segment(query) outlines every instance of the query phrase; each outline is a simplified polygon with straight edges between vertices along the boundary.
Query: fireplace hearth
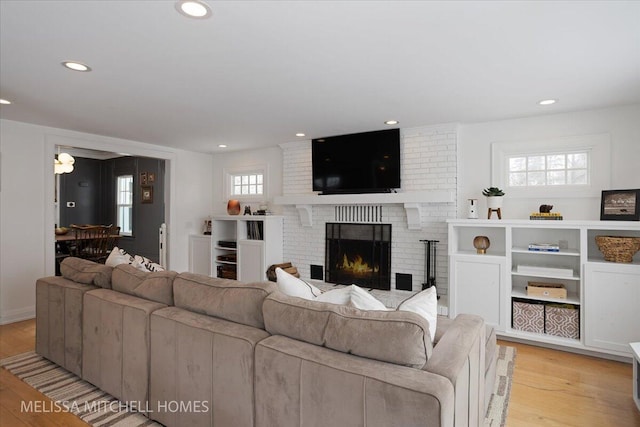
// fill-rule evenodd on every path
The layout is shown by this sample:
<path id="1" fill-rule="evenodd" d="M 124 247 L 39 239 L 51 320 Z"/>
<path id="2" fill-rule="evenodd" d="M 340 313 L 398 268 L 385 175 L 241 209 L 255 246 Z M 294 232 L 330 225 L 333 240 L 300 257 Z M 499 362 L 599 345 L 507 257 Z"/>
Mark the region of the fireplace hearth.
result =
<path id="1" fill-rule="evenodd" d="M 391 224 L 330 223 L 326 223 L 325 262 L 325 277 L 327 282 L 341 284 L 354 284 L 364 287 L 386 290 L 390 290 L 391 276 Z"/>

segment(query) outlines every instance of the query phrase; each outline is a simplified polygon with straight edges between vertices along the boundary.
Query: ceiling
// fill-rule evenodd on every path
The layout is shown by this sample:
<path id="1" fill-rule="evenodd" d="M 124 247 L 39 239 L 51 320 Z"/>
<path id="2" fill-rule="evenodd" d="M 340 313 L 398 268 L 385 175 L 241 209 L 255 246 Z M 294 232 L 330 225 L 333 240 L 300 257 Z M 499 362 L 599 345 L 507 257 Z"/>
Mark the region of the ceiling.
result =
<path id="1" fill-rule="evenodd" d="M 592 1 L 447 2 L 431 1 L 208 1 L 214 15 L 208 19 L 189 19 L 177 13 L 174 1 L 1 1 L 0 6 L 0 97 L 14 102 L 0 107 L 1 118 L 204 152 L 220 152 L 219 143 L 228 145 L 227 150 L 249 149 L 304 139 L 385 128 L 384 120 L 398 119 L 402 128 L 453 122 L 479 122 L 640 103 L 640 2 Z M 59 65 L 64 60 L 82 61 L 93 68 L 89 73 L 72 72 Z M 538 100 L 558 98 L 555 105 L 539 106 Z M 294 136 L 303 131 L 307 137 Z"/>

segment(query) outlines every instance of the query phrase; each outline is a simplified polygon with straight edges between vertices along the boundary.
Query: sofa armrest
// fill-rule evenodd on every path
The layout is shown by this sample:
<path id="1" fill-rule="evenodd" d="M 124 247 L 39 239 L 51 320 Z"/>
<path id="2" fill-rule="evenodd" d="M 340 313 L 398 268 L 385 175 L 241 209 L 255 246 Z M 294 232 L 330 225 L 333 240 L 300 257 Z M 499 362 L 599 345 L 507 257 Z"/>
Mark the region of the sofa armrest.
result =
<path id="1" fill-rule="evenodd" d="M 449 379 L 455 389 L 455 426 L 480 425 L 484 422 L 484 392 L 485 338 L 486 331 L 483 319 L 478 316 L 466 314 L 460 314 L 454 319 L 453 323 L 437 343 L 424 369 Z"/>

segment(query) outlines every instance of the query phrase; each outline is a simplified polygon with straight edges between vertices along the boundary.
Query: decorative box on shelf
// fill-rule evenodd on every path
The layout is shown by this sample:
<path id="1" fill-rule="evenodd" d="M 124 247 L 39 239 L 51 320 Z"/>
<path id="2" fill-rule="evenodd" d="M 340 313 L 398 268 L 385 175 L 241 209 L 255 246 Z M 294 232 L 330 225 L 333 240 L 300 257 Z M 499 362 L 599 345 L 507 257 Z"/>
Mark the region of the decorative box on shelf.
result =
<path id="1" fill-rule="evenodd" d="M 556 304 L 550 303 L 545 305 L 545 332 L 550 335 L 567 338 L 578 339 L 580 338 L 579 316 L 579 307 L 571 304 Z"/>
<path id="2" fill-rule="evenodd" d="M 532 301 L 513 299 L 512 306 L 512 328 L 518 330 L 544 334 L 545 310 L 544 303 Z"/>
<path id="3" fill-rule="evenodd" d="M 567 299 L 567 290 L 563 284 L 552 283 L 536 282 L 529 281 L 527 288 L 527 296 L 534 297 L 556 298 L 561 299 Z"/>

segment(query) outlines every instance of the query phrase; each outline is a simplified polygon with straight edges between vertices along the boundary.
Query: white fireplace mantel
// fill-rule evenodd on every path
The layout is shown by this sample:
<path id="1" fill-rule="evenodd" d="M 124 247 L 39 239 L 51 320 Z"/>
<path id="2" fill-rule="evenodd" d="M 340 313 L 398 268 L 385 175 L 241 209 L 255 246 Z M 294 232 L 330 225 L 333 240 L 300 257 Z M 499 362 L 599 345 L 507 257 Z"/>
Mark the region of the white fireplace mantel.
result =
<path id="1" fill-rule="evenodd" d="M 410 192 L 363 194 L 339 194 L 331 195 L 305 194 L 278 196 L 274 198 L 274 203 L 278 205 L 293 205 L 297 208 L 301 223 L 305 227 L 313 226 L 312 205 L 386 205 L 390 204 L 403 205 L 407 216 L 408 229 L 420 229 L 421 221 L 421 205 L 433 203 L 453 203 L 455 199 L 455 192 L 451 190 L 429 190 Z"/>

